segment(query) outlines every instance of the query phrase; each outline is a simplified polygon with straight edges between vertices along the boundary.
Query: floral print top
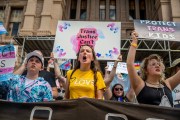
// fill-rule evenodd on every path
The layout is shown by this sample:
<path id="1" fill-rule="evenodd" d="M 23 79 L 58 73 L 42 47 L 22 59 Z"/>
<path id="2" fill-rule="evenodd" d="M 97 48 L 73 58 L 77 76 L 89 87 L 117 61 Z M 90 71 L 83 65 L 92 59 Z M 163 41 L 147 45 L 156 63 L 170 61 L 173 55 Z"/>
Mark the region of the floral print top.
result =
<path id="1" fill-rule="evenodd" d="M 7 99 L 8 101 L 19 102 L 38 102 L 49 101 L 53 100 L 52 94 L 52 90 L 48 82 L 43 79 L 44 78 L 39 77 L 35 80 L 34 80 L 30 83 L 26 85 L 25 86 L 26 78 L 25 76 L 15 75 L 12 74 L 6 81 L 0 81 L 1 84 L 0 85 L 6 85 L 8 88 Z"/>

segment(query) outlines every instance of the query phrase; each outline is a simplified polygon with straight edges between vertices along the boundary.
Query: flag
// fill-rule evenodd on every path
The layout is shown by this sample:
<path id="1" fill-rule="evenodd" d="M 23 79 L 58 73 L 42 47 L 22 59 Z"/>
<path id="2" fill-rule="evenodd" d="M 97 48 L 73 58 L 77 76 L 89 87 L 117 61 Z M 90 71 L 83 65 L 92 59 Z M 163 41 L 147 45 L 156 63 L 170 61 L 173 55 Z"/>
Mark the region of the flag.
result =
<path id="1" fill-rule="evenodd" d="M 6 29 L 4 27 L 2 22 L 0 22 L 0 35 L 5 34 L 7 33 Z"/>
<path id="2" fill-rule="evenodd" d="M 136 63 L 134 63 L 135 68 L 138 72 L 140 69 L 140 63 L 138 62 Z"/>

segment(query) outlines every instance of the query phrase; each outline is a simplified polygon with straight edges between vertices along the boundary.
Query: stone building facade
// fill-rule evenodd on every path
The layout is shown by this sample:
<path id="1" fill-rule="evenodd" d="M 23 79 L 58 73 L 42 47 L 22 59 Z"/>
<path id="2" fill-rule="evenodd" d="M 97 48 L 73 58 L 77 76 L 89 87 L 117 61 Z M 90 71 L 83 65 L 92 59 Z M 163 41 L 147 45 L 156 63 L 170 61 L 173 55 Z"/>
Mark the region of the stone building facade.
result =
<path id="1" fill-rule="evenodd" d="M 99 21 L 118 21 L 122 22 L 122 32 L 121 30 L 122 39 L 126 39 L 132 29 L 134 29 L 133 23 L 133 19 L 143 19 L 152 20 L 167 21 L 171 21 L 180 22 L 180 1 L 178 0 L 66 0 L 67 5 L 66 8 L 66 13 L 64 17 L 64 19 L 69 20 L 76 20 Z"/>

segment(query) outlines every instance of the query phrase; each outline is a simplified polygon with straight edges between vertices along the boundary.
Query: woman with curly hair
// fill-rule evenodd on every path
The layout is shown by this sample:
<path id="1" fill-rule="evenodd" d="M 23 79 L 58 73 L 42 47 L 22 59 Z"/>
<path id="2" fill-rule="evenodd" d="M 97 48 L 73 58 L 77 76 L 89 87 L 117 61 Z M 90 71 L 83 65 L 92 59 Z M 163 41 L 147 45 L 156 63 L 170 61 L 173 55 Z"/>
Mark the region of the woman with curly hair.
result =
<path id="1" fill-rule="evenodd" d="M 77 53 L 77 57 L 75 67 L 73 70 L 69 70 L 67 73 L 67 78 L 65 94 L 65 98 L 68 99 L 87 98 L 91 98 L 102 99 L 103 97 L 103 93 L 106 86 L 105 85 L 102 75 L 100 71 L 99 66 L 94 50 L 91 46 L 87 45 L 83 45 L 82 47 L 81 45 L 79 52 Z"/>
<path id="2" fill-rule="evenodd" d="M 172 94 L 171 92 L 180 82 L 180 71 L 171 77 L 165 80 L 164 76 L 164 72 L 165 66 L 164 68 L 163 62 L 160 56 L 156 54 L 153 54 L 145 58 L 142 63 L 141 68 L 140 76 L 138 75 L 136 70 L 133 64 L 134 64 L 136 52 L 137 44 L 138 43 L 137 34 L 134 30 L 131 35 L 132 35 L 132 41 L 127 58 L 127 66 L 128 72 L 130 79 L 131 85 L 133 88 L 137 97 L 138 102 L 140 103 L 154 105 L 162 105 L 162 98 L 166 98 L 167 103 L 168 101 L 168 105 L 166 104 L 168 106 L 173 106 Z"/>

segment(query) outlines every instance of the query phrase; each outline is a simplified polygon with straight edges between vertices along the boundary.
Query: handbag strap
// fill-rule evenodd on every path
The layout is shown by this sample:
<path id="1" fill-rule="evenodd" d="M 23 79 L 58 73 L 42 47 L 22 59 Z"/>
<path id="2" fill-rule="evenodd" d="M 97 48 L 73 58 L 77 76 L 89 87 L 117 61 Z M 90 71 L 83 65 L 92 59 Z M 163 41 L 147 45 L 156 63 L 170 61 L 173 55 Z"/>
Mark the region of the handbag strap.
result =
<path id="1" fill-rule="evenodd" d="M 164 95 L 164 97 L 165 95 L 170 103 L 169 99 L 165 93 L 164 87 L 166 86 L 163 86 L 162 88 Z M 174 109 L 174 102 L 172 106 Z"/>

